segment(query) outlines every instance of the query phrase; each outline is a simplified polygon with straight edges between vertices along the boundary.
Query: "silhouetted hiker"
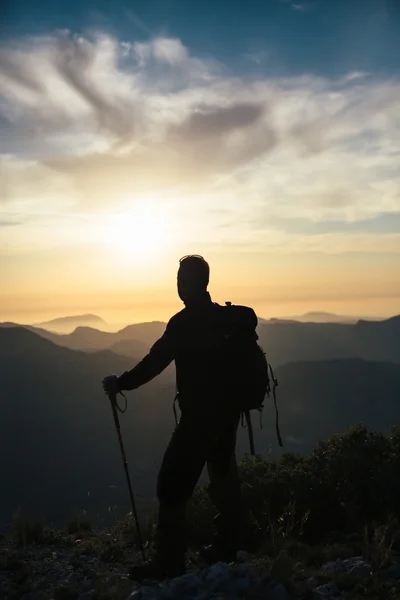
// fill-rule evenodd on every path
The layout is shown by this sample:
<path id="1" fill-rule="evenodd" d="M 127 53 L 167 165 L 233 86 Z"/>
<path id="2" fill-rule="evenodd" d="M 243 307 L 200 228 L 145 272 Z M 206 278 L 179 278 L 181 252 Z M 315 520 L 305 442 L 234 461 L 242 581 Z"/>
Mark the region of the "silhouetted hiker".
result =
<path id="1" fill-rule="evenodd" d="M 209 265 L 201 256 L 191 255 L 181 258 L 177 280 L 178 294 L 185 305 L 184 309 L 171 318 L 162 337 L 154 344 L 148 355 L 131 370 L 121 375 L 107 377 L 103 382 L 104 391 L 109 394 L 135 389 L 154 378 L 175 359 L 178 396 L 181 418 L 166 450 L 158 476 L 157 491 L 159 510 L 154 559 L 150 562 L 134 568 L 130 576 L 135 579 L 175 577 L 185 572 L 185 554 L 186 548 L 184 527 L 186 506 L 206 464 L 210 480 L 209 495 L 218 511 L 215 521 L 216 532 L 212 545 L 202 550 L 202 556 L 209 562 L 235 560 L 241 519 L 240 485 L 235 455 L 236 435 L 241 413 L 232 400 L 232 390 L 226 387 L 226 374 L 233 378 L 236 365 L 227 363 L 221 349 L 228 335 L 226 308 L 213 303 L 207 289 L 209 281 Z M 253 345 L 258 338 L 256 332 L 257 318 L 252 308 L 236 307 L 240 309 L 240 318 L 235 321 L 236 330 Z"/>

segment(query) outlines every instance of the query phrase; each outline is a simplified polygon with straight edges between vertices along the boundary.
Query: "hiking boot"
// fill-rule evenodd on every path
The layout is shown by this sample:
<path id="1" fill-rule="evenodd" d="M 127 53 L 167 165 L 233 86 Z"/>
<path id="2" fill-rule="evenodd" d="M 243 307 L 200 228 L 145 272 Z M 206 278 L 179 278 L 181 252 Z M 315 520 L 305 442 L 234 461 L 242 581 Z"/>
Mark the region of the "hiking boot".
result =
<path id="1" fill-rule="evenodd" d="M 231 563 L 236 561 L 236 550 L 225 548 L 219 548 L 212 544 L 211 545 L 204 547 L 200 550 L 200 556 L 206 563 L 210 565 L 219 562 Z"/>
<path id="2" fill-rule="evenodd" d="M 186 570 L 184 561 L 176 562 L 173 564 L 163 564 L 157 561 L 153 560 L 131 567 L 129 575 L 130 579 L 139 582 L 146 580 L 154 580 L 161 581 L 167 579 L 172 579 L 185 574 Z"/>

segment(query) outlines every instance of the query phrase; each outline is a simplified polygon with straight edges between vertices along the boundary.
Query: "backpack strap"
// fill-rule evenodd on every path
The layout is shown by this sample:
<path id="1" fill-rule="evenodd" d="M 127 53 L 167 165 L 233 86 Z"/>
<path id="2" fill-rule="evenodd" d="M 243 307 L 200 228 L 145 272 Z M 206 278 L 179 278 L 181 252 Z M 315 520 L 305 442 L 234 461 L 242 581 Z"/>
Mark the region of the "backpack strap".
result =
<path id="1" fill-rule="evenodd" d="M 176 388 L 176 393 L 173 402 L 173 408 L 175 423 L 177 427 L 179 423 L 177 413 L 176 405 L 178 401 L 179 394 L 177 389 Z"/>
<path id="2" fill-rule="evenodd" d="M 280 432 L 279 425 L 279 413 L 277 405 L 276 388 L 278 385 L 278 381 L 274 375 L 273 369 L 272 368 L 270 364 L 268 362 L 269 369 L 271 374 L 271 378 L 273 383 L 272 390 L 276 415 L 276 430 L 278 441 L 280 447 L 283 447 L 283 444 Z"/>

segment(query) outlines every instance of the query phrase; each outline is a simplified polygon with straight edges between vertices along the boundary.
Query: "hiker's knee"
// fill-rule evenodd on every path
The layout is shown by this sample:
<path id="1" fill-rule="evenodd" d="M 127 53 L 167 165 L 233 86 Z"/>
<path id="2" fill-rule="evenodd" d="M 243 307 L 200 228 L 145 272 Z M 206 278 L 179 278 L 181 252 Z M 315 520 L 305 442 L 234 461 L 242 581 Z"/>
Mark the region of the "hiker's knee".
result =
<path id="1" fill-rule="evenodd" d="M 182 504 L 190 498 L 192 491 L 186 483 L 173 477 L 165 470 L 161 469 L 158 476 L 157 487 L 157 497 L 161 505 L 170 506 L 174 506 Z"/>
<path id="2" fill-rule="evenodd" d="M 240 504 L 241 492 L 241 486 L 234 454 L 231 458 L 223 463 L 218 463 L 218 461 L 211 461 L 207 464 L 210 482 L 207 489 L 209 497 L 215 506 L 220 510 L 232 510 L 236 511 Z"/>

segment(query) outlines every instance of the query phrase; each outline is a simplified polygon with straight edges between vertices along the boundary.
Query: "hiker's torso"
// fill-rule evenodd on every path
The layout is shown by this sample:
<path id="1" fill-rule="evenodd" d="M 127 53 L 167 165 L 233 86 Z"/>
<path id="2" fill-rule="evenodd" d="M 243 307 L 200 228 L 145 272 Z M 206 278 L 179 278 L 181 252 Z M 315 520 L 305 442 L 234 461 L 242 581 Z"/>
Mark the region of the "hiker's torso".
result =
<path id="1" fill-rule="evenodd" d="M 227 373 L 231 367 L 227 362 L 227 358 L 223 351 L 222 346 L 228 328 L 227 323 L 226 308 L 213 303 L 208 293 L 201 303 L 194 306 L 188 306 L 170 320 L 171 331 L 174 340 L 177 387 L 180 405 L 183 410 L 201 406 L 209 408 L 216 404 L 222 408 L 229 407 L 229 400 L 226 382 Z M 256 323 L 254 312 L 249 308 L 249 314 L 244 313 L 247 320 L 251 319 L 253 314 Z M 254 339 L 257 339 L 254 326 Z"/>

